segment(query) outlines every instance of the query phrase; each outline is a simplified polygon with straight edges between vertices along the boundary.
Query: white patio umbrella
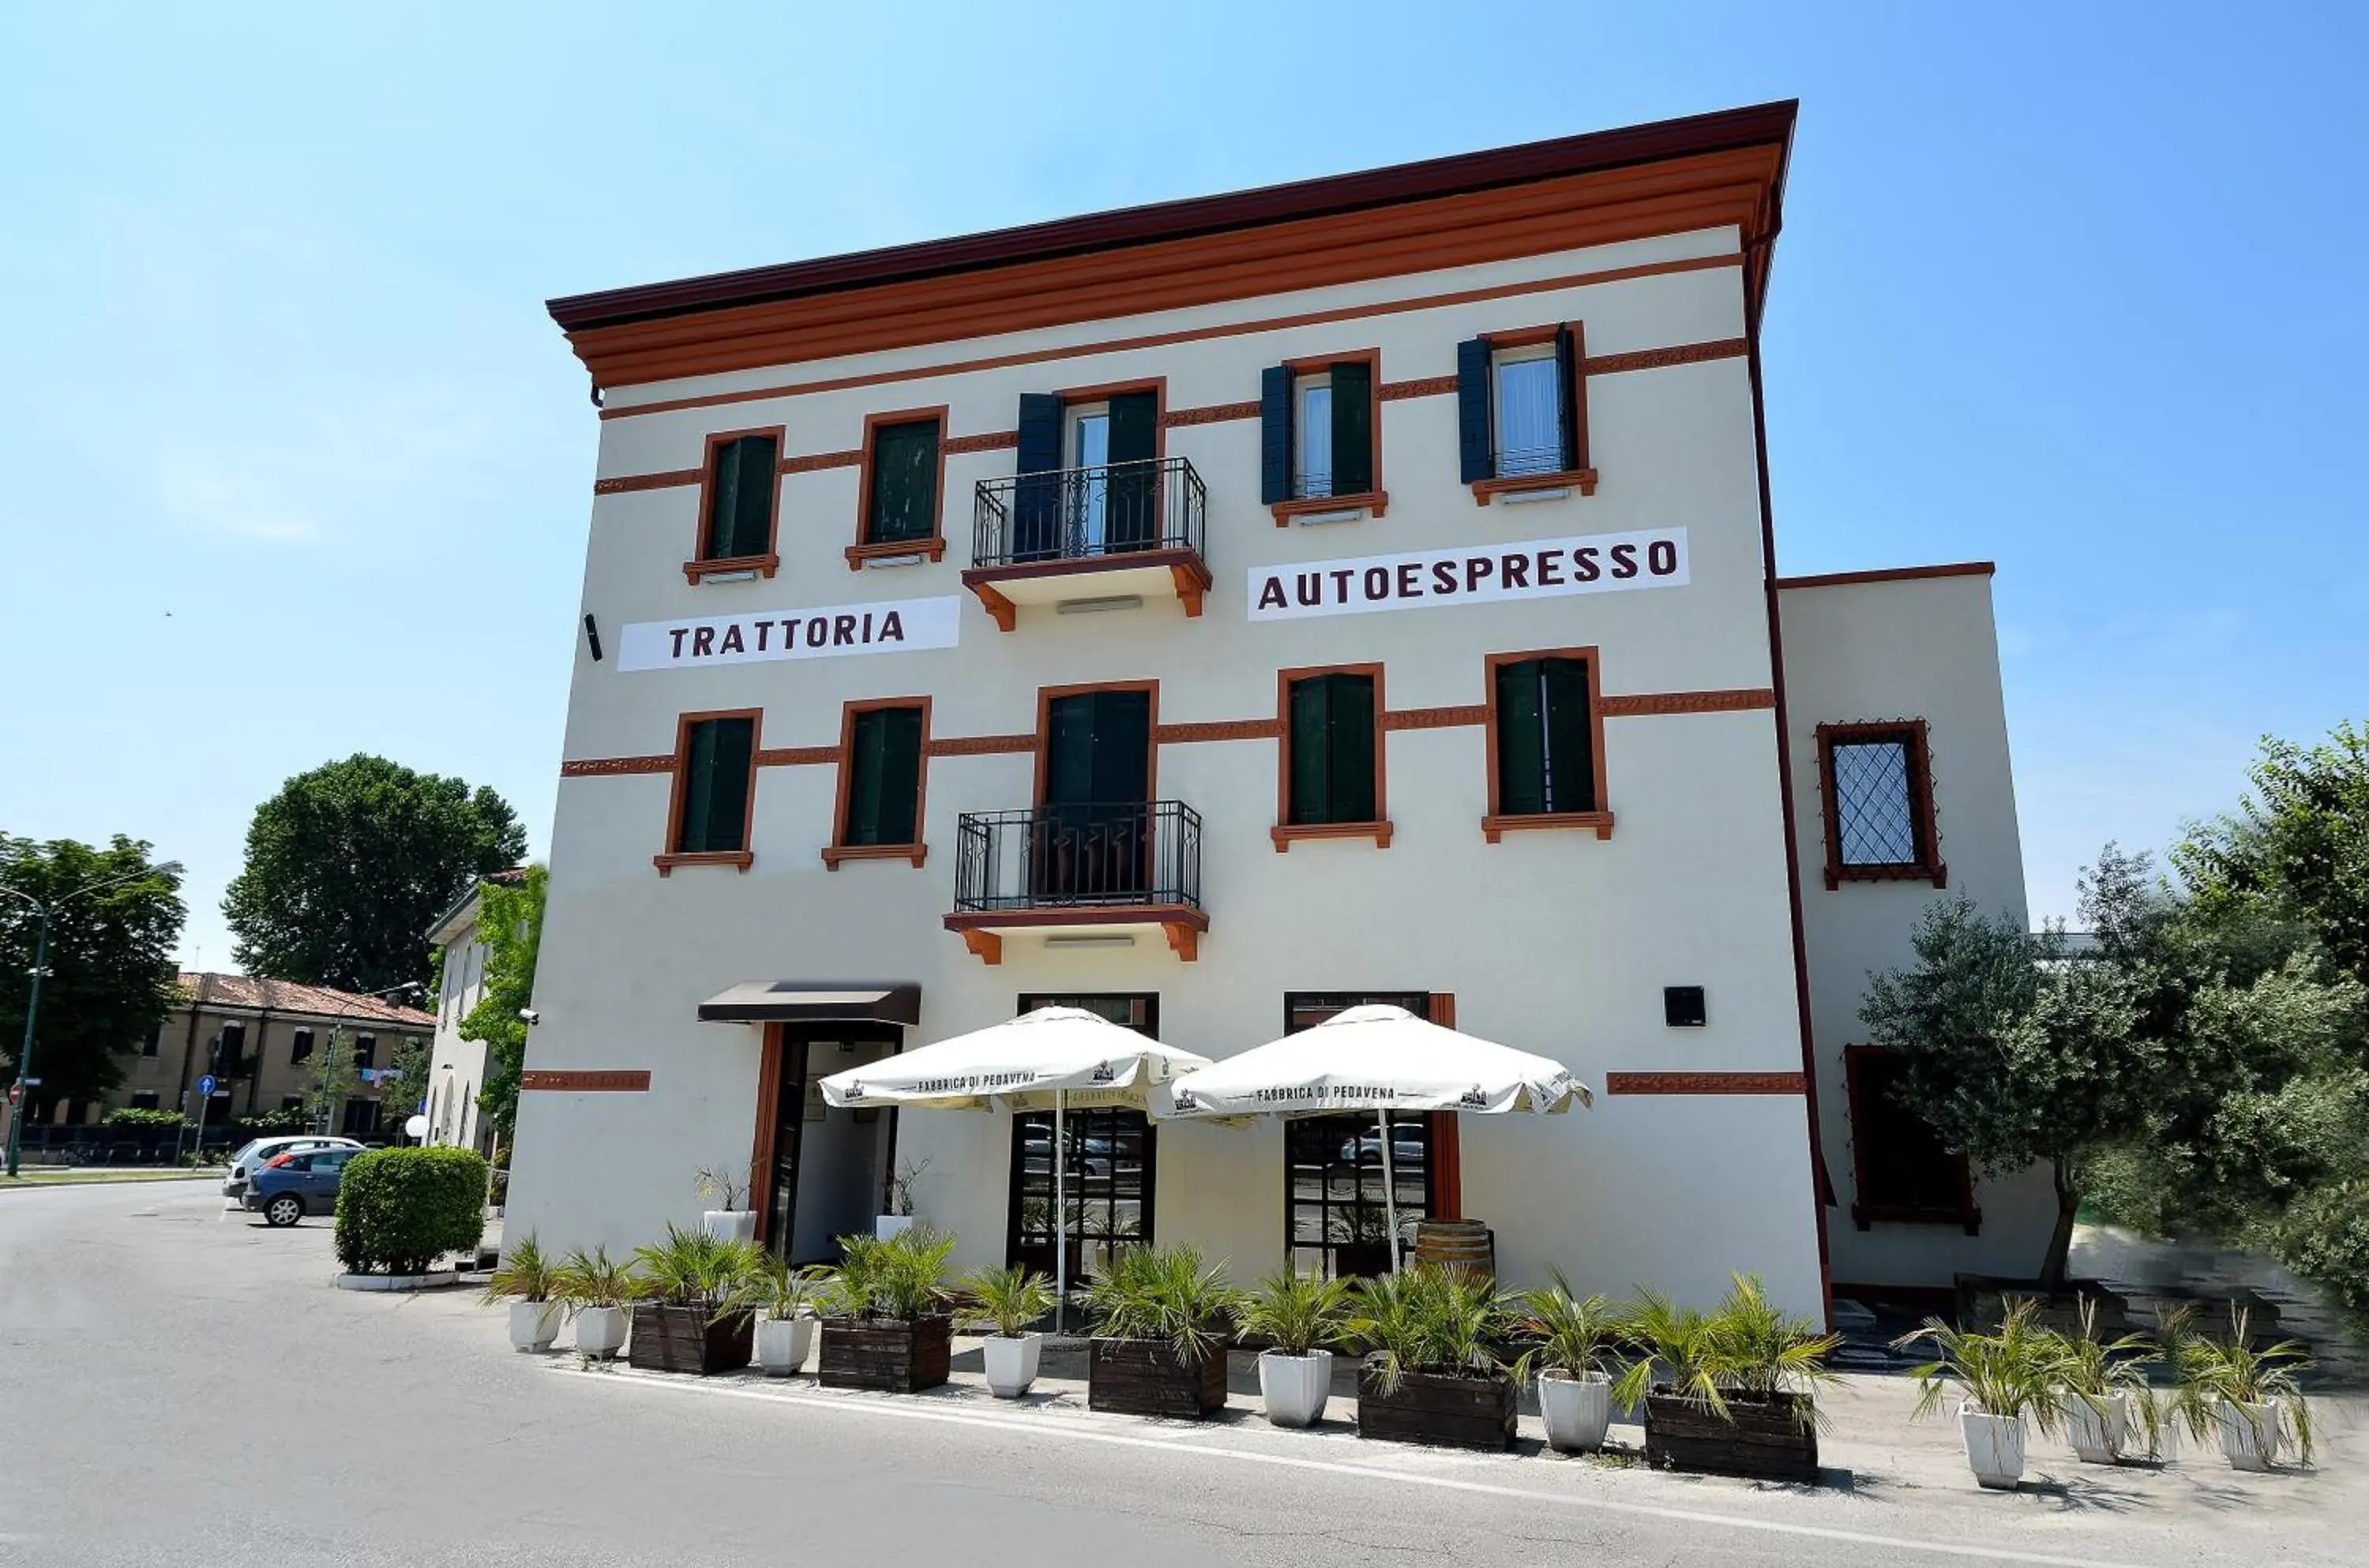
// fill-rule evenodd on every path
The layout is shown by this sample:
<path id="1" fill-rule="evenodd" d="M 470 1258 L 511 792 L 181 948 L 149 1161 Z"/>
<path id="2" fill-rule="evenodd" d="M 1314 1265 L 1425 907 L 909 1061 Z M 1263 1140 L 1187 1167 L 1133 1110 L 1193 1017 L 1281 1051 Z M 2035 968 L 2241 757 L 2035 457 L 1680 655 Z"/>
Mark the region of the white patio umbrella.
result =
<path id="1" fill-rule="evenodd" d="M 1299 1116 L 1363 1111 L 1378 1115 L 1392 1270 L 1399 1268 L 1397 1210 L 1390 1117 L 1393 1111 L 1563 1114 L 1574 1101 L 1592 1106 L 1590 1091 L 1561 1063 L 1430 1023 L 1401 1007 L 1376 1004 L 1349 1008 L 1324 1023 L 1231 1057 L 1152 1091 L 1150 1112 L 1160 1117 Z"/>
<path id="2" fill-rule="evenodd" d="M 1081 1008 L 1043 1007 L 1013 1019 L 825 1077 L 818 1082 L 828 1104 L 841 1107 L 889 1104 L 927 1108 L 984 1111 L 999 1104 L 1019 1112 L 1049 1108 L 1053 1114 L 1054 1229 L 1057 1296 L 1067 1302 L 1064 1111 L 1072 1106 L 1126 1105 L 1143 1109 L 1150 1093 L 1174 1075 L 1209 1067 L 1208 1059 L 1171 1047 Z"/>

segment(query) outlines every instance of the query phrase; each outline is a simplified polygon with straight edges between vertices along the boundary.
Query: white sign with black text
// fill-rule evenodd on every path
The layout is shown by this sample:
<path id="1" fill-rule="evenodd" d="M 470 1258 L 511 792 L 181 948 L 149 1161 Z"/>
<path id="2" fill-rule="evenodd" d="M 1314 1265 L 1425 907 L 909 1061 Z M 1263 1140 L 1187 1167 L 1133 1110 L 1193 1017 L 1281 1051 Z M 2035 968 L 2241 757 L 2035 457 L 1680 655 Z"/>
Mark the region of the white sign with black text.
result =
<path id="1" fill-rule="evenodd" d="M 628 671 L 956 647 L 958 644 L 961 599 L 944 597 L 634 624 L 623 629 L 618 656 L 619 669 Z"/>
<path id="2" fill-rule="evenodd" d="M 1248 573 L 1249 619 L 1263 621 L 1685 586 L 1688 580 L 1687 530 L 1677 528 L 1510 543 L 1253 568 Z"/>

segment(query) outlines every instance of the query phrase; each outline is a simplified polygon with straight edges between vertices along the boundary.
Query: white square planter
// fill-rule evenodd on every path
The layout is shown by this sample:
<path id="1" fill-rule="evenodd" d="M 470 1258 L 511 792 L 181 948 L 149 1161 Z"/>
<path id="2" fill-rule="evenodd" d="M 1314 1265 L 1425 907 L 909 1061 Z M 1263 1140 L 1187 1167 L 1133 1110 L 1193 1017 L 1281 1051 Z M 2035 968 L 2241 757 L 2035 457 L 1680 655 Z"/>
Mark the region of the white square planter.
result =
<path id="1" fill-rule="evenodd" d="M 757 1214 L 750 1210 L 710 1210 L 703 1214 L 705 1230 L 710 1236 L 719 1241 L 747 1242 L 754 1240 Z"/>
<path id="2" fill-rule="evenodd" d="M 1331 1391 L 1333 1355 L 1330 1351 L 1317 1350 L 1299 1356 L 1271 1350 L 1258 1356 L 1257 1366 L 1265 1413 L 1273 1425 L 1305 1428 L 1322 1419 Z"/>
<path id="3" fill-rule="evenodd" d="M 909 1215 L 883 1215 L 876 1218 L 876 1239 L 885 1242 L 894 1240 L 912 1228 L 917 1222 L 917 1217 Z"/>
<path id="4" fill-rule="evenodd" d="M 1044 1334 L 1026 1333 L 1016 1336 L 992 1335 L 985 1339 L 982 1347 L 985 1377 L 993 1396 L 1001 1399 L 1017 1399 L 1025 1393 L 1038 1373 Z"/>
<path id="5" fill-rule="evenodd" d="M 1551 1373 L 1539 1376 L 1536 1384 L 1550 1448 L 1563 1453 L 1590 1452 L 1601 1448 L 1609 1426 L 1609 1383 L 1603 1373 L 1590 1373 L 1583 1379 Z"/>
<path id="6" fill-rule="evenodd" d="M 2026 1431 L 2021 1416 L 1996 1416 L 1968 1405 L 1961 1408 L 1959 1418 L 1964 1452 L 1978 1484 L 1987 1489 L 2010 1490 L 2016 1489 L 2026 1464 Z"/>
<path id="7" fill-rule="evenodd" d="M 2269 1471 L 2275 1464 L 2282 1440 L 2282 1402 L 2275 1399 L 2255 1405 L 2223 1398 L 2218 1404 L 2221 1447 L 2232 1469 L 2251 1471 Z"/>
<path id="8" fill-rule="evenodd" d="M 624 1346 L 630 1323 L 630 1313 L 624 1307 L 589 1307 L 578 1310 L 575 1316 L 575 1346 L 578 1353 L 597 1358 L 612 1358 Z"/>
<path id="9" fill-rule="evenodd" d="M 754 1356 L 763 1374 L 772 1377 L 786 1377 L 801 1369 L 807 1358 L 814 1334 L 815 1319 L 799 1315 L 789 1319 L 759 1318 L 755 1325 Z"/>
<path id="10" fill-rule="evenodd" d="M 556 1338 L 563 1317 L 563 1309 L 558 1302 L 517 1300 L 510 1303 L 509 1314 L 509 1334 L 514 1349 L 523 1352 L 539 1352 L 548 1350 Z"/>

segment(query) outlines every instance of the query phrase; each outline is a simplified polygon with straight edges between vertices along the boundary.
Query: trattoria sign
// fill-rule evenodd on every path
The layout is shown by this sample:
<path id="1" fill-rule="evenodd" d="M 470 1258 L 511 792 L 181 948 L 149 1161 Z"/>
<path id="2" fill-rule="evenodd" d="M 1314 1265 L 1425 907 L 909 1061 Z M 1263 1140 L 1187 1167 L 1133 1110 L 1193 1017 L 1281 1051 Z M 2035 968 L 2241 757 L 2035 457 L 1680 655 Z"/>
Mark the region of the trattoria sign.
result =
<path id="1" fill-rule="evenodd" d="M 961 599 L 945 597 L 634 624 L 624 627 L 619 651 L 619 669 L 627 671 L 943 648 L 958 646 Z"/>
<path id="2" fill-rule="evenodd" d="M 1261 621 L 1489 602 L 1687 585 L 1688 577 L 1686 529 L 1678 528 L 1511 543 L 1252 568 L 1247 578 L 1251 621 Z"/>

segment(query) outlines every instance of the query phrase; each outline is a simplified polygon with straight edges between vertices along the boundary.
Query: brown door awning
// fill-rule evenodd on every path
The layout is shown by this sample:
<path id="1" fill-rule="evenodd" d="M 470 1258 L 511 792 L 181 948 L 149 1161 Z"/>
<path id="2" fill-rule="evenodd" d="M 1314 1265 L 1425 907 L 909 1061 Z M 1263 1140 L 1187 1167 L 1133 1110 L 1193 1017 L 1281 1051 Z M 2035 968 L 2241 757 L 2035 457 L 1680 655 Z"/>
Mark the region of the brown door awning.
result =
<path id="1" fill-rule="evenodd" d="M 699 1003 L 697 1016 L 703 1022 L 755 1023 L 876 1023 L 911 1026 L 919 1024 L 919 982 L 870 982 L 781 980 L 741 982 Z"/>

